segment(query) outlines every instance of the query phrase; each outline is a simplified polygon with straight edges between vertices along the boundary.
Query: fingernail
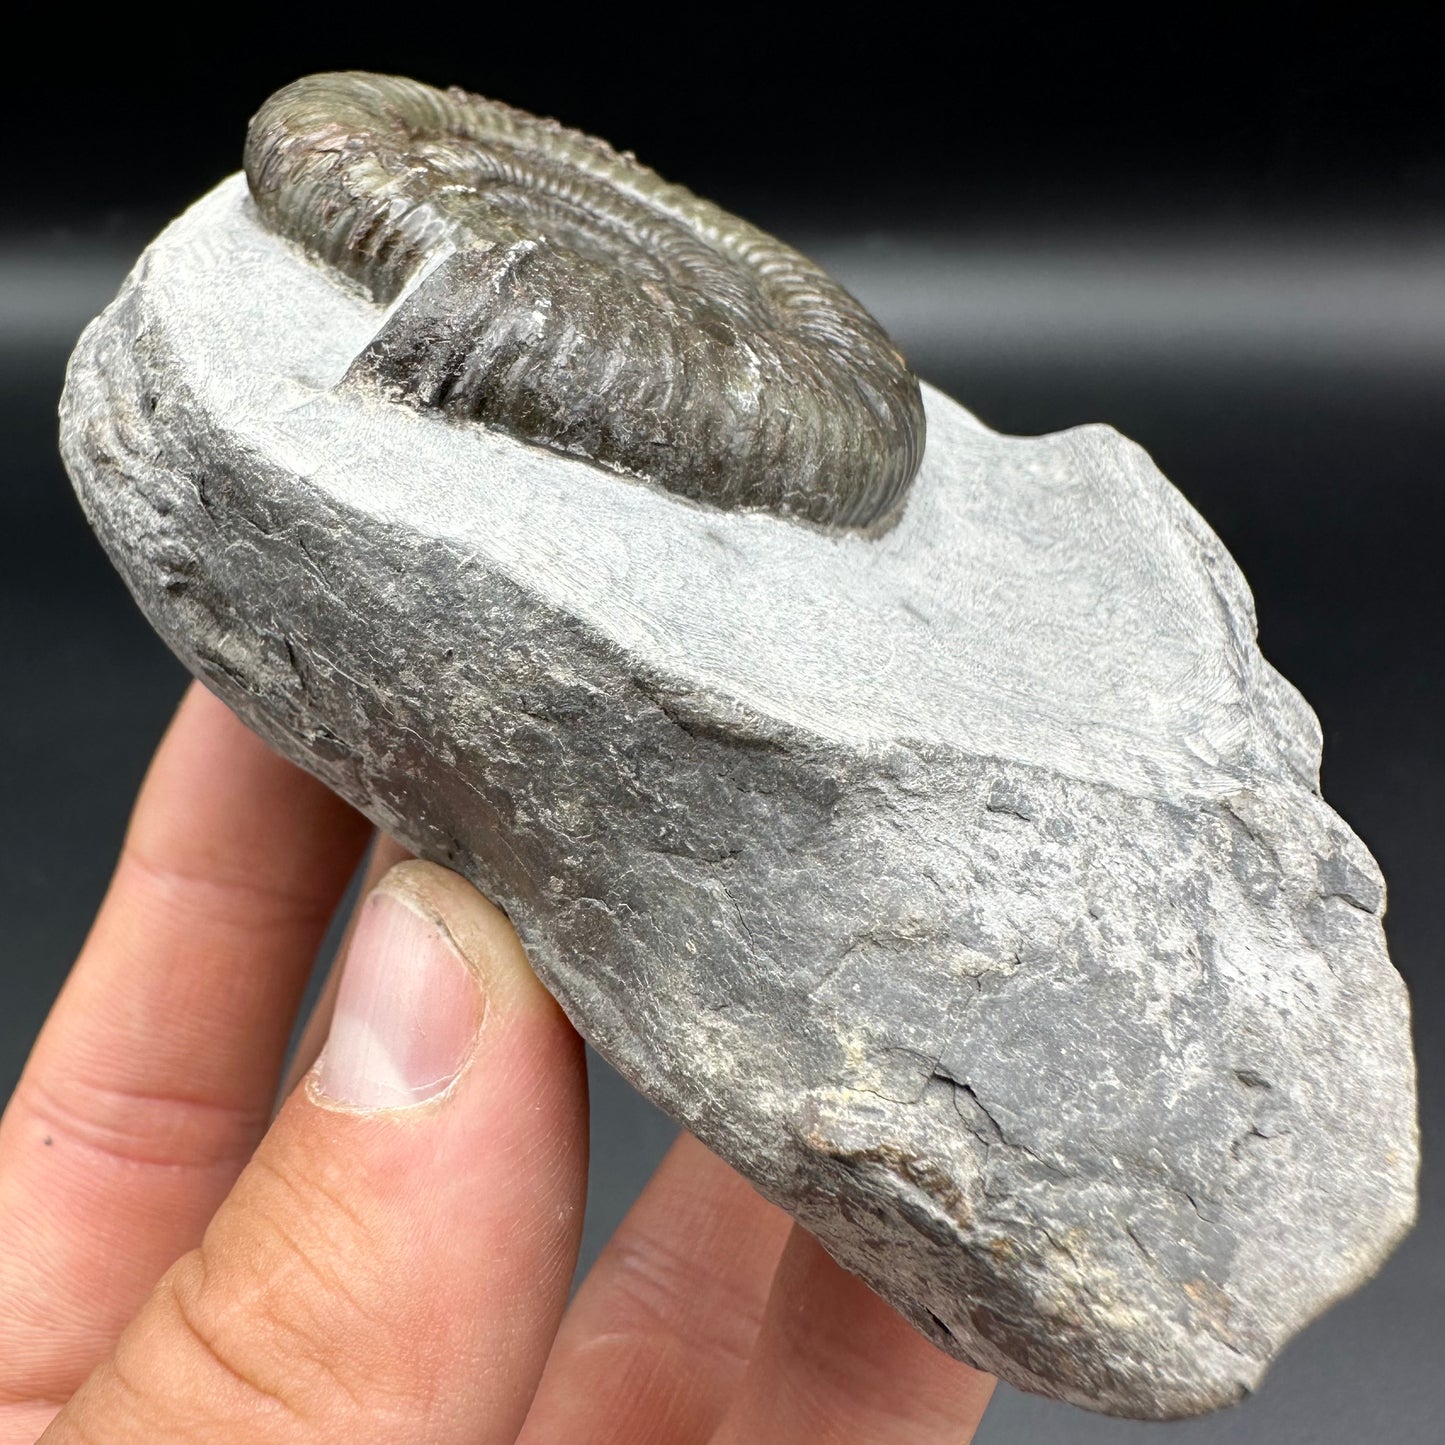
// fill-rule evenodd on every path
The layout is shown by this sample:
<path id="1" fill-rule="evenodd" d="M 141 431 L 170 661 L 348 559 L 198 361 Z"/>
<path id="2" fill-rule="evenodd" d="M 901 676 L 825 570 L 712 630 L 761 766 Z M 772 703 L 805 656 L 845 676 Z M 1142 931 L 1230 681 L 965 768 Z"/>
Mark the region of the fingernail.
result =
<path id="1" fill-rule="evenodd" d="M 383 887 L 365 901 L 346 958 L 330 1031 L 315 1077 L 314 1091 L 325 1099 L 351 1108 L 375 1110 L 414 1106 L 442 1094 L 458 1075 L 473 1051 L 483 1012 L 480 988 L 476 977 L 439 921 Z"/>

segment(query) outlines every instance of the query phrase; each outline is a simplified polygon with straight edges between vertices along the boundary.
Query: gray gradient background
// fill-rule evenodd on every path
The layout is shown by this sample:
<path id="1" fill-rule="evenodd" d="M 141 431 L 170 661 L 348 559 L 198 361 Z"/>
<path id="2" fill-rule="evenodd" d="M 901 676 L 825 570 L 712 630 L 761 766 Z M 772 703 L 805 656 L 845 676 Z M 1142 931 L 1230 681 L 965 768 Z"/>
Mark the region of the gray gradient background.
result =
<path id="1" fill-rule="evenodd" d="M 510 87 L 476 67 L 318 53 L 315 44 L 246 95 L 325 63 L 383 64 L 469 85 L 598 128 L 811 252 L 876 312 L 920 372 L 1000 429 L 1030 433 L 1106 419 L 1142 443 L 1227 542 L 1256 589 L 1264 652 L 1313 702 L 1325 727 L 1325 793 L 1378 855 L 1391 888 L 1387 923 L 1394 959 L 1414 991 L 1425 1138 L 1421 1223 L 1379 1278 L 1294 1343 L 1255 1400 L 1204 1421 L 1157 1427 L 1109 1421 L 1002 1389 L 977 1439 L 987 1445 L 1163 1439 L 1284 1445 L 1436 1445 L 1445 1435 L 1445 1228 L 1434 1139 L 1445 1109 L 1445 1073 L 1435 1041 L 1445 1023 L 1445 984 L 1438 961 L 1445 851 L 1442 498 L 1445 439 L 1445 158 L 1412 131 L 1419 118 L 1360 113 L 1361 146 L 1305 155 L 1297 170 L 1340 158 L 1341 183 L 1299 187 L 1280 205 L 1229 141 L 1195 137 L 1175 173 L 1149 184 L 1157 154 L 1110 170 L 1112 191 L 1085 195 L 1098 177 L 1061 164 L 1024 186 L 1005 184 L 1006 160 L 921 202 L 917 187 L 866 197 L 823 167 L 769 169 L 755 153 L 745 182 L 716 164 L 718 137 L 694 138 L 704 159 L 689 167 L 688 112 L 656 137 L 618 132 L 603 106 L 571 106 L 534 70 Z M 7 1093 L 105 885 L 137 781 L 184 683 L 181 669 L 148 630 L 85 528 L 56 457 L 54 410 L 66 354 L 84 321 L 107 301 L 151 228 L 226 168 L 210 153 L 171 160 L 126 204 L 121 175 L 96 205 L 71 203 L 37 171 L 33 197 L 0 216 L 0 836 L 0 1086 Z M 593 1170 L 584 1255 L 592 1259 L 672 1137 L 672 1127 L 594 1060 Z M 1299 84 L 1322 114 L 1354 81 L 1304 66 Z M 1399 153 L 1372 182 L 1377 121 Z M 876 122 L 903 135 L 915 121 L 905 110 Z"/>

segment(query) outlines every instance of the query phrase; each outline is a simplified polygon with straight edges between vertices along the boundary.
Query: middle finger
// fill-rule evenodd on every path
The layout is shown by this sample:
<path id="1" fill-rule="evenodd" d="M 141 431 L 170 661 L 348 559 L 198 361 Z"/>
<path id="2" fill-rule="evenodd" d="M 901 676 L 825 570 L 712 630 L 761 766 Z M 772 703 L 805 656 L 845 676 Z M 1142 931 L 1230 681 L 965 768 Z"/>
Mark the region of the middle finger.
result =
<path id="1" fill-rule="evenodd" d="M 699 1445 L 711 1438 L 746 1370 L 777 1261 L 790 1225 L 789 1217 L 766 1202 L 738 1175 L 688 1134 L 679 1138 L 597 1262 L 567 1313 L 518 1445 L 546 1445 L 561 1439 L 580 1445 Z"/>
<path id="2" fill-rule="evenodd" d="M 844 1271 L 802 1227 L 795 1227 L 784 1250 L 747 1376 L 713 1445 L 856 1445 L 966 1445 L 972 1438 L 993 1390 L 993 1378 L 941 1353 L 859 1279 Z"/>

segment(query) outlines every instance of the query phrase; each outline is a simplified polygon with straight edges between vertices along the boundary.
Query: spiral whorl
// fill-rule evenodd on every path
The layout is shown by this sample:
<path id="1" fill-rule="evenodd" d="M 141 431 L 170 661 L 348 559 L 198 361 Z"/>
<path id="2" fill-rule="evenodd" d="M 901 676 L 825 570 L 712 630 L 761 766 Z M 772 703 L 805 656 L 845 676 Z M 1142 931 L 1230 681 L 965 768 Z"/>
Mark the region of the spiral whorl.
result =
<path id="1" fill-rule="evenodd" d="M 818 267 L 778 241 L 591 137 L 459 90 L 442 91 L 404 78 L 347 72 L 307 77 L 273 94 L 250 124 L 244 160 L 251 191 L 264 222 L 383 303 L 397 302 L 386 324 L 351 368 L 348 379 L 652 481 L 674 492 L 721 507 L 770 510 L 826 525 L 870 528 L 894 515 L 923 454 L 924 415 L 917 381 L 872 316 Z"/>

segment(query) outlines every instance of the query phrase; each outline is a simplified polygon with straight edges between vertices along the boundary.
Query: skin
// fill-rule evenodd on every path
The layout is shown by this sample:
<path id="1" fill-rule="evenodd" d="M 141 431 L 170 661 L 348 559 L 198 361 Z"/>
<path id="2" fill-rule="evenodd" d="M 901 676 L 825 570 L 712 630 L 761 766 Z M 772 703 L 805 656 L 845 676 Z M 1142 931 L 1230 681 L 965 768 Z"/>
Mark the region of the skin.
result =
<path id="1" fill-rule="evenodd" d="M 408 1108 L 366 1111 L 331 1108 L 304 1076 L 271 1114 L 291 1022 L 328 921 L 369 841 L 365 822 L 306 775 L 274 756 L 206 692 L 190 690 L 146 778 L 107 898 L 0 1123 L 0 1442 L 400 1442 L 604 1445 L 960 1444 L 972 1438 L 993 1381 L 939 1353 L 693 1138 L 680 1137 L 569 1306 L 586 1180 L 586 1089 L 582 1042 L 532 975 L 505 917 L 452 873 L 409 862 L 397 878 L 481 965 L 486 1010 L 467 1066 L 441 1098 Z M 328 1022 L 325 1000 L 302 1039 L 301 1073 L 320 1050 Z M 403 855 L 382 842 L 368 865 L 372 885 Z"/>

